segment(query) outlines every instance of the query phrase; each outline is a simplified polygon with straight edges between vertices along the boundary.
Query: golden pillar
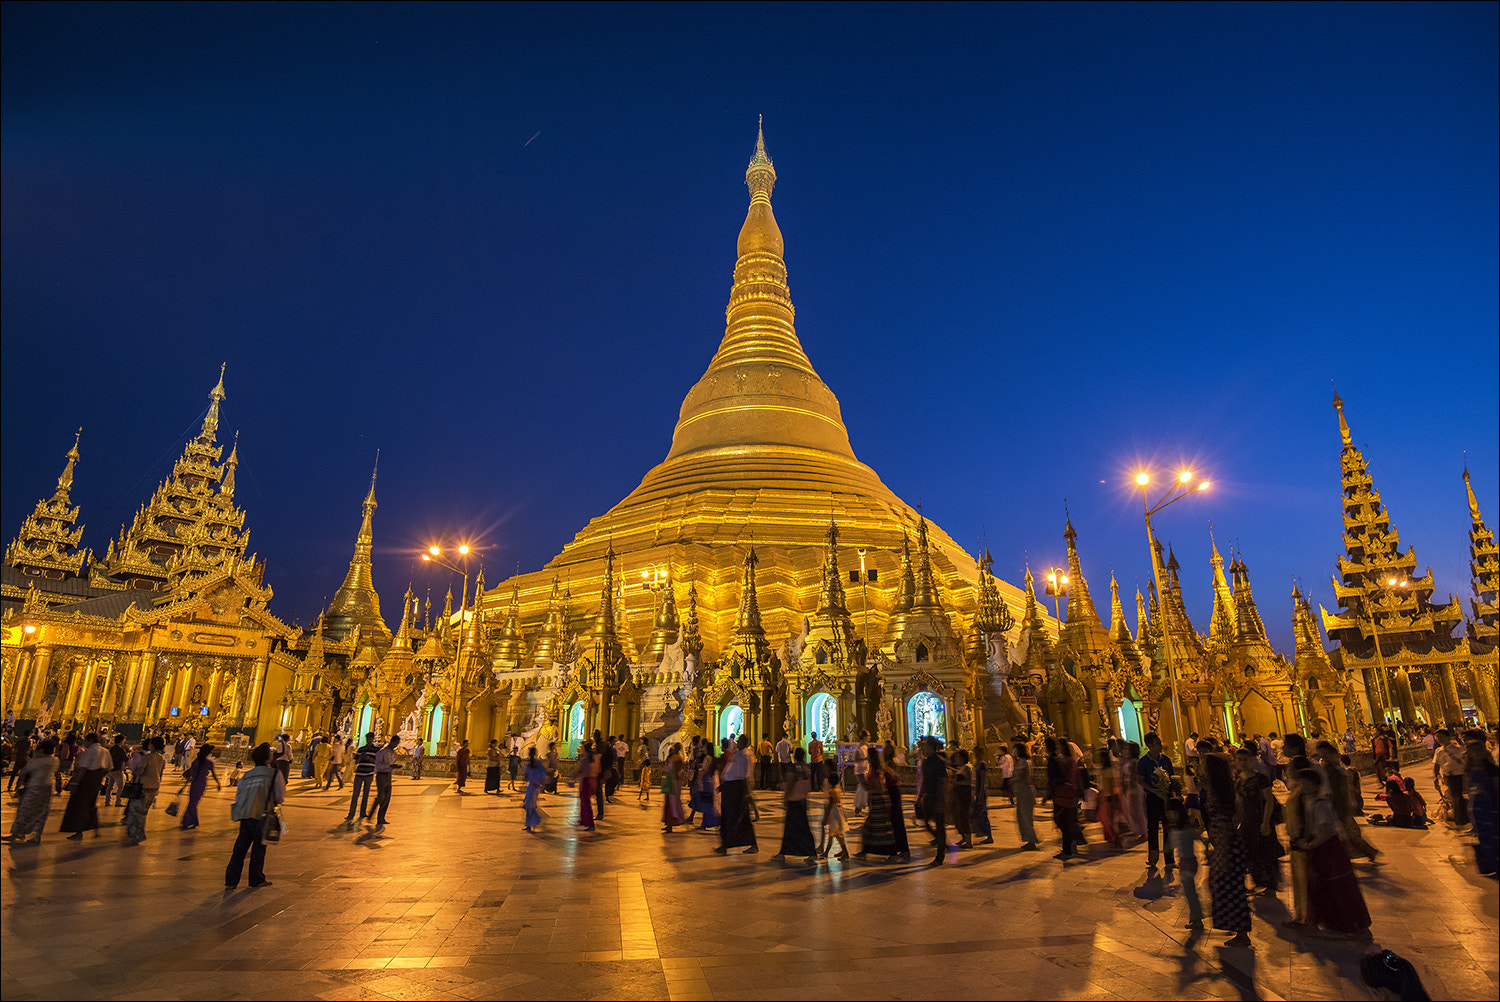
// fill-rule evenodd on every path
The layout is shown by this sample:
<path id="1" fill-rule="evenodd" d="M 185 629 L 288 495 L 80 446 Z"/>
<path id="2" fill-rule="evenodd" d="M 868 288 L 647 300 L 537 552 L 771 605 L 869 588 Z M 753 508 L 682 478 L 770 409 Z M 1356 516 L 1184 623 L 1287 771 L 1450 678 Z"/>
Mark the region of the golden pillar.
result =
<path id="1" fill-rule="evenodd" d="M 1461 727 L 1463 722 L 1462 704 L 1458 693 L 1453 664 L 1442 664 L 1436 671 L 1444 705 L 1445 723 L 1453 727 Z"/>
<path id="2" fill-rule="evenodd" d="M 35 720 L 40 699 L 45 690 L 45 683 L 50 667 L 52 651 L 50 647 L 42 646 L 37 648 L 33 663 L 30 680 L 20 716 Z"/>
<path id="3" fill-rule="evenodd" d="M 1405 669 L 1399 667 L 1391 669 L 1393 694 L 1396 705 L 1400 712 L 1403 720 L 1410 724 L 1416 721 L 1416 705 L 1409 678 Z"/>
<path id="4" fill-rule="evenodd" d="M 1470 676 L 1470 686 L 1477 709 L 1486 724 L 1492 725 L 1500 721 L 1500 695 L 1497 691 L 1496 677 L 1488 672 L 1477 663 L 1471 663 L 1467 670 Z"/>
<path id="5" fill-rule="evenodd" d="M 33 662 L 33 653 L 28 650 L 22 650 L 16 659 L 16 668 L 15 673 L 5 694 L 3 710 L 7 712 L 16 711 L 19 718 L 20 714 L 21 704 L 27 689 Z"/>

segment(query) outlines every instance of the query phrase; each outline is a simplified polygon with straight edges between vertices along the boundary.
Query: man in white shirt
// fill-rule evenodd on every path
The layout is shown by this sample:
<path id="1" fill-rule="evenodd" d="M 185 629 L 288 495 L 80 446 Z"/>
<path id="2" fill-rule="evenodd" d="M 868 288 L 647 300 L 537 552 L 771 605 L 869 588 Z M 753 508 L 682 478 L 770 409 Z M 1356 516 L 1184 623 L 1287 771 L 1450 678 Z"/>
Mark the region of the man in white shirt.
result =
<path id="1" fill-rule="evenodd" d="M 713 851 L 725 856 L 729 849 L 739 846 L 747 846 L 746 854 L 758 853 L 758 846 L 750 812 L 751 808 L 749 782 L 752 764 L 747 736 L 740 734 L 736 748 L 726 749 L 728 760 L 723 769 L 720 791 L 722 814 L 720 829 L 721 844 Z"/>
<path id="2" fill-rule="evenodd" d="M 775 746 L 775 752 L 781 780 L 784 782 L 791 769 L 792 757 L 792 744 L 785 733 Z"/>
<path id="3" fill-rule="evenodd" d="M 1002 753 L 999 759 L 998 766 L 1002 780 L 1001 791 L 1007 798 L 1011 805 L 1014 806 L 1015 800 L 1013 787 L 1014 767 L 1014 759 L 1008 747 L 1002 746 Z"/>

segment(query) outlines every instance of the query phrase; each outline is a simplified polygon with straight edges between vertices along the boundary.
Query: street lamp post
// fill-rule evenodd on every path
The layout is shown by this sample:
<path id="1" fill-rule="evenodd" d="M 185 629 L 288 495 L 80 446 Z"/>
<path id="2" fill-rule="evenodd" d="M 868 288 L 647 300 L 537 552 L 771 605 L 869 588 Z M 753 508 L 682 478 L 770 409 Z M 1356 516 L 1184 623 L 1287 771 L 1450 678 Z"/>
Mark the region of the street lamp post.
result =
<path id="1" fill-rule="evenodd" d="M 422 556 L 424 562 L 435 563 L 452 571 L 461 573 L 463 577 L 459 615 L 460 620 L 458 642 L 454 652 L 453 670 L 455 674 L 453 690 L 454 696 L 454 705 L 448 708 L 447 728 L 449 733 L 449 752 L 455 747 L 461 715 L 459 711 L 463 704 L 463 687 L 464 667 L 461 661 L 463 650 L 463 630 L 466 615 L 469 560 L 473 548 L 468 543 L 460 543 L 456 548 L 456 553 L 462 564 L 461 569 L 443 558 L 443 550 L 438 544 L 431 545 Z M 481 598 L 476 595 L 476 602 Z"/>
<path id="2" fill-rule="evenodd" d="M 1179 689 L 1176 668 L 1171 656 L 1170 641 L 1170 619 L 1156 539 L 1151 519 L 1153 515 L 1182 499 L 1208 489 L 1211 481 L 1203 480 L 1194 487 L 1189 487 L 1193 479 L 1192 471 L 1183 470 L 1165 493 L 1153 505 L 1149 499 L 1148 488 L 1151 478 L 1147 472 L 1138 473 L 1135 480 L 1142 492 L 1144 518 L 1148 536 L 1148 544 L 1161 622 L 1163 659 L 1167 665 L 1171 694 L 1176 746 L 1181 759 L 1185 764 L 1185 741 L 1182 729 Z"/>
<path id="3" fill-rule="evenodd" d="M 1049 568 L 1046 578 L 1047 582 L 1045 593 L 1054 598 L 1054 607 L 1055 617 L 1060 627 L 1063 621 L 1060 610 L 1060 599 L 1068 594 L 1069 580 L 1066 574 L 1058 567 Z"/>

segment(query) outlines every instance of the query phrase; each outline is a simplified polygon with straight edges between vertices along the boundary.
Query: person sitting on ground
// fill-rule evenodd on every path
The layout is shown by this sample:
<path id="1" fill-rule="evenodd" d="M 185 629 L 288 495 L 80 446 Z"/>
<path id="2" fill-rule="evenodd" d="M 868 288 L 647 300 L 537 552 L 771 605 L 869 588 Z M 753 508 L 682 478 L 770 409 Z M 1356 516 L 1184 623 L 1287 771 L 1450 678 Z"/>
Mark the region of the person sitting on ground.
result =
<path id="1" fill-rule="evenodd" d="M 1383 796 L 1387 806 L 1392 811 L 1389 816 L 1373 814 L 1368 819 L 1374 824 L 1380 824 L 1396 827 L 1426 829 L 1425 806 L 1420 820 L 1414 813 L 1414 803 L 1399 775 L 1392 774 L 1386 782 Z"/>

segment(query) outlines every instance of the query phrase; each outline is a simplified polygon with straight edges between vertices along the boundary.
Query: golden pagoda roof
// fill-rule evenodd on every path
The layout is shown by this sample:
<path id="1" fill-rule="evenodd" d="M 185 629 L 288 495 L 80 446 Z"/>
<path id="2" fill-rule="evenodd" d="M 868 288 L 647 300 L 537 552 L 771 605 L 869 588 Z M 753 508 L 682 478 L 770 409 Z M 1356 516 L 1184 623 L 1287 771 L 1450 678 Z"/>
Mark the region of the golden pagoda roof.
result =
<path id="1" fill-rule="evenodd" d="M 571 639 L 558 634 L 562 613 L 553 578 L 566 577 L 584 609 L 602 609 L 607 550 L 613 549 L 623 581 L 642 568 L 662 567 L 697 590 L 700 635 L 710 657 L 727 654 L 734 646 L 746 549 L 752 542 L 760 560 L 759 604 L 766 630 L 776 636 L 798 633 L 802 619 L 818 610 L 825 526 L 835 517 L 845 548 L 865 551 L 880 580 L 861 584 L 858 624 L 876 638 L 886 631 L 900 574 L 894 565 L 906 534 L 918 532 L 922 521 L 853 451 L 837 398 L 816 372 L 795 330 L 782 235 L 770 202 L 777 176 L 761 131 L 745 175 L 750 201 L 739 237 L 722 338 L 702 377 L 685 395 L 667 454 L 622 501 L 588 523 L 542 571 L 518 576 L 523 621 L 534 639 L 530 656 L 540 662 L 554 656 Z M 978 608 L 978 574 L 973 558 L 935 524 L 926 523 L 933 593 L 952 614 L 972 615 Z M 630 621 L 653 622 L 656 595 L 629 587 L 622 598 L 611 600 L 622 643 L 648 640 L 630 633 Z M 1018 612 L 1024 599 L 1015 586 L 998 581 L 1002 601 Z M 508 596 L 493 593 L 481 600 L 498 611 Z"/>
<path id="2" fill-rule="evenodd" d="M 372 575 L 373 515 L 378 506 L 375 493 L 379 457 L 372 473 L 369 489 L 362 505 L 362 521 L 357 535 L 355 550 L 344 580 L 334 595 L 328 609 L 328 628 L 340 636 L 347 636 L 356 627 L 362 628 L 363 635 L 383 652 L 392 643 L 392 635 L 380 612 L 379 597 L 374 587 Z"/>

